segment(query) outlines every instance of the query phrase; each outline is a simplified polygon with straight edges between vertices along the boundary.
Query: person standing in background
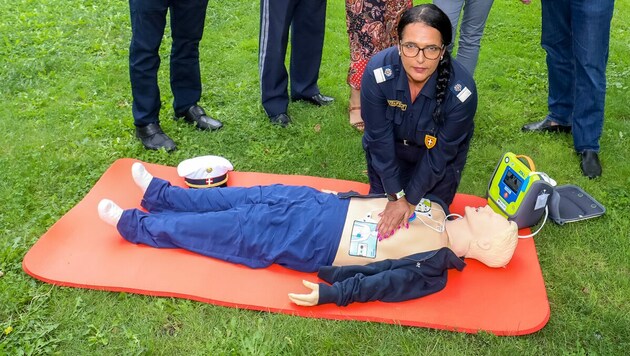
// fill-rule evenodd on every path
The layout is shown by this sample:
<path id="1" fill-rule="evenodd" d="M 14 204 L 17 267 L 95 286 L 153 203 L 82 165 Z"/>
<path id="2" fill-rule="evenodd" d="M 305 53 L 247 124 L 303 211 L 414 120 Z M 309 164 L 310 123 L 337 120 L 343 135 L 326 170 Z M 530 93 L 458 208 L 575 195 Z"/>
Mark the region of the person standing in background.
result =
<path id="1" fill-rule="evenodd" d="M 445 12 L 449 18 L 452 25 L 452 39 L 451 43 L 447 48 L 449 52 L 452 52 L 454 46 L 460 14 L 462 14 L 458 47 L 456 58 L 460 64 L 462 64 L 473 76 L 477 65 L 480 49 L 480 44 L 483 34 L 488 16 L 494 0 L 433 0 L 433 3 Z"/>
<path id="2" fill-rule="evenodd" d="M 549 88 L 548 99 L 548 114 L 542 121 L 526 124 L 521 129 L 526 132 L 572 132 L 575 152 L 582 158 L 580 166 L 584 176 L 592 179 L 601 175 L 602 169 L 598 156 L 600 148 L 599 141 L 603 129 L 606 86 L 606 70 L 609 51 L 610 30 L 615 0 L 542 0 L 542 33 L 541 44 L 546 52 Z M 532 0 L 520 0 L 525 4 L 529 4 Z"/>
<path id="3" fill-rule="evenodd" d="M 129 50 L 129 69 L 133 100 L 132 109 L 136 135 L 146 149 L 156 150 L 162 148 L 169 152 L 176 149 L 176 143 L 162 131 L 159 121 L 159 112 L 161 107 L 160 92 L 158 85 L 157 75 L 160 64 L 159 50 L 165 30 L 167 12 L 170 12 L 171 33 L 172 43 L 170 61 L 170 85 L 174 97 L 173 104 L 175 119 L 183 118 L 201 130 L 215 130 L 222 127 L 222 123 L 206 115 L 204 109 L 197 104 L 201 97 L 202 90 L 199 59 L 199 43 L 202 37 L 208 0 L 129 0 L 132 35 Z"/>
<path id="4" fill-rule="evenodd" d="M 325 28 L 326 0 L 261 0 L 260 9 L 259 68 L 262 105 L 271 123 L 285 127 L 292 121 L 287 112 L 289 100 L 288 91 L 288 83 L 290 78 L 291 101 L 305 101 L 317 106 L 330 105 L 334 99 L 321 94 L 317 84 L 323 49 Z M 285 66 L 285 60 L 289 35 L 289 29 L 291 29 L 291 44 L 290 75 Z"/>
<path id="5" fill-rule="evenodd" d="M 363 73 L 369 59 L 375 54 L 398 43 L 397 26 L 401 13 L 412 6 L 412 0 L 346 0 L 346 9 L 347 31 L 349 36 L 350 54 L 350 63 L 347 80 L 348 84 L 351 88 L 349 103 L 349 122 L 353 127 L 362 132 L 364 128 L 364 123 L 361 117 L 360 90 Z"/>

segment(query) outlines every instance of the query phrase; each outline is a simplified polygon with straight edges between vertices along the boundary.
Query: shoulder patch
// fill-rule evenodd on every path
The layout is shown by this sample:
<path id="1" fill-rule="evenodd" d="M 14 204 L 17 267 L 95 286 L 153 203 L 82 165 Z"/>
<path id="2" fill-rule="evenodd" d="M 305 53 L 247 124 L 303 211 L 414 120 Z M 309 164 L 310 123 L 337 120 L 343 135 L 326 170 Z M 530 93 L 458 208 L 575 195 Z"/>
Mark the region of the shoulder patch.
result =
<path id="1" fill-rule="evenodd" d="M 450 89 L 462 103 L 466 101 L 472 94 L 471 90 L 467 88 L 464 84 L 459 81 L 457 81 Z"/>
<path id="2" fill-rule="evenodd" d="M 394 72 L 391 65 L 387 65 L 376 69 L 373 72 L 377 83 L 381 83 L 393 78 L 394 76 Z"/>

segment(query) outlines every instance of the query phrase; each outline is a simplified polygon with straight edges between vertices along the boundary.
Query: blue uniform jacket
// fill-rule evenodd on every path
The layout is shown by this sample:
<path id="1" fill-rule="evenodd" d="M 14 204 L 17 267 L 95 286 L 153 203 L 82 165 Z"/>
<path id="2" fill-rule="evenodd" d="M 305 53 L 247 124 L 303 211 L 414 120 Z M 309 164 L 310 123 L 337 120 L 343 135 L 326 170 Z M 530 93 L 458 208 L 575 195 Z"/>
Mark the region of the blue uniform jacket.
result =
<path id="1" fill-rule="evenodd" d="M 474 127 L 473 120 L 477 106 L 477 92 L 473 78 L 460 64 L 452 60 L 451 76 L 442 109 L 444 116 L 444 123 L 438 127 L 431 118 L 435 107 L 437 71 L 430 77 L 413 103 L 411 99 L 407 76 L 402 64 L 397 47 L 392 47 L 380 52 L 371 59 L 366 68 L 362 79 L 361 96 L 362 117 L 365 122 L 364 145 L 373 169 L 380 176 L 385 193 L 393 194 L 404 189 L 409 204 L 416 204 L 439 184 L 448 184 L 453 185 L 440 198 L 450 204 L 460 179 Z M 400 177 L 411 177 L 406 179 Z"/>
<path id="2" fill-rule="evenodd" d="M 332 266 L 320 267 L 318 274 L 320 278 L 333 285 L 319 283 L 319 304 L 332 303 L 343 306 L 353 302 L 364 302 L 378 300 L 389 302 L 397 302 L 417 298 L 440 291 L 445 287 L 447 279 L 447 269 L 454 268 L 461 271 L 465 266 L 465 262 L 459 258 L 448 248 L 442 248 L 438 250 L 414 254 L 397 260 L 385 260 L 362 266 L 357 265 L 336 267 Z"/>

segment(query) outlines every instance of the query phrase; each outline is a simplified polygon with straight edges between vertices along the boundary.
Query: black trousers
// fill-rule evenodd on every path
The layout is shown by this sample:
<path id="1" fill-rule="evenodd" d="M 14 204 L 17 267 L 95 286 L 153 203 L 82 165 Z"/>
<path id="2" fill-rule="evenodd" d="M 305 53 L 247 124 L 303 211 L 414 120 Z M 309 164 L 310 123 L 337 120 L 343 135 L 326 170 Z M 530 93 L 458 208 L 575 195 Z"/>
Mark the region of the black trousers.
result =
<path id="1" fill-rule="evenodd" d="M 157 75 L 160 64 L 159 50 L 165 30 L 167 12 L 170 12 L 172 43 L 170 61 L 170 85 L 174 97 L 173 108 L 176 114 L 199 102 L 202 90 L 199 61 L 199 43 L 202 37 L 208 0 L 129 0 L 131 20 L 132 36 L 129 51 L 129 67 L 133 101 L 132 111 L 135 125 L 142 126 L 152 123 L 159 122 L 159 112 L 161 106 Z"/>
<path id="2" fill-rule="evenodd" d="M 262 104 L 267 114 L 271 116 L 286 113 L 289 101 L 288 90 L 288 82 L 290 77 L 291 85 L 291 97 L 295 99 L 308 98 L 320 92 L 317 85 L 324 41 L 326 6 L 326 0 L 261 0 L 260 11 L 259 68 Z M 289 29 L 291 29 L 291 45 L 290 68 L 288 74 L 285 65 L 285 60 L 289 36 Z"/>

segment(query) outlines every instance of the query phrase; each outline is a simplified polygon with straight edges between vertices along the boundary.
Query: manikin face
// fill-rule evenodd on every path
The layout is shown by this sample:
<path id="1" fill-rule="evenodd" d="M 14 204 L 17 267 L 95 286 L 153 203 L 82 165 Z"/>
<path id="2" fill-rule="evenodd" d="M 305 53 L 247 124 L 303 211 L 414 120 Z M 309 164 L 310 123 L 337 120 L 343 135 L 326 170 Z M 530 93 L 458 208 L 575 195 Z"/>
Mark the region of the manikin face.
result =
<path id="1" fill-rule="evenodd" d="M 423 23 L 411 23 L 404 28 L 401 40 L 398 46 L 403 66 L 406 72 L 410 84 L 414 84 L 419 85 L 424 83 L 436 70 L 445 49 L 444 48 L 441 34 L 438 30 Z M 407 52 L 413 52 L 414 48 L 417 52 L 417 48 L 423 49 L 414 57 L 409 57 L 404 54 Z M 435 57 L 428 53 L 439 54 L 433 59 L 426 59 L 426 53 L 431 57 Z"/>
<path id="2" fill-rule="evenodd" d="M 465 207 L 465 217 L 472 232 L 476 237 L 481 238 L 489 235 L 494 231 L 507 231 L 511 223 L 504 217 L 495 212 L 488 206 L 478 208 L 470 207 Z"/>

